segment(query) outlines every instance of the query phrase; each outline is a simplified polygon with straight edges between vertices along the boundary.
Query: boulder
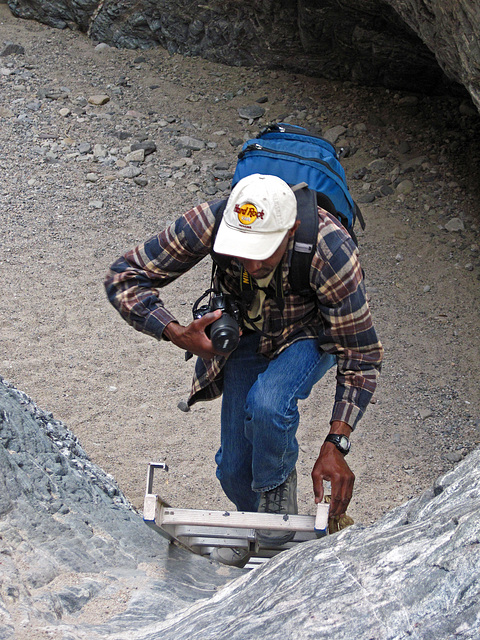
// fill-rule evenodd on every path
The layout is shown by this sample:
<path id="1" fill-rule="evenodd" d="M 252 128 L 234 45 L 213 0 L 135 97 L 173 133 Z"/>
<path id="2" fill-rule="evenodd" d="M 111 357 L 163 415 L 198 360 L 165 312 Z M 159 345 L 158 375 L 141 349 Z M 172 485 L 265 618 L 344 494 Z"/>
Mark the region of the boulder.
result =
<path id="1" fill-rule="evenodd" d="M 217 566 L 185 550 L 169 545 L 167 541 L 146 526 L 140 514 L 133 509 L 118 488 L 114 479 L 90 461 L 75 436 L 50 414 L 38 408 L 32 400 L 0 379 L 0 639 L 9 640 L 38 637 L 33 632 L 41 632 L 50 637 L 49 629 L 65 629 L 61 638 L 104 638 L 102 629 L 108 629 L 108 633 L 127 633 L 164 620 L 176 610 L 214 595 L 217 589 L 235 576 L 236 571 Z M 87 636 L 89 627 L 99 630 Z"/>
<path id="2" fill-rule="evenodd" d="M 476 450 L 420 497 L 400 506 L 370 527 L 355 525 L 329 537 L 309 542 L 281 554 L 252 572 L 222 566 L 168 543 L 144 524 L 110 477 L 90 461 L 75 436 L 23 393 L 0 379 L 0 545 L 2 564 L 0 591 L 0 638 L 7 640 L 56 636 L 73 640 L 102 640 L 110 636 L 118 640 L 256 640 L 263 637 L 273 640 L 332 640 L 402 640 L 410 637 L 419 640 L 478 640 L 480 612 L 480 450 Z"/>
<path id="3" fill-rule="evenodd" d="M 96 41 L 119 47 L 144 48 L 160 45 L 173 53 L 201 56 L 211 60 L 232 65 L 254 65 L 271 69 L 276 68 L 334 79 L 351 80 L 364 84 L 381 84 L 390 88 L 422 92 L 468 91 L 476 106 L 480 108 L 480 49 L 477 44 L 480 21 L 480 0 L 474 0 L 377 0 L 295 0 L 253 0 L 200 3 L 193 0 L 104 0 L 100 3 L 96 0 L 52 0 L 46 3 L 41 0 L 8 0 L 9 8 L 19 17 L 34 19 L 61 29 L 74 24 Z"/>

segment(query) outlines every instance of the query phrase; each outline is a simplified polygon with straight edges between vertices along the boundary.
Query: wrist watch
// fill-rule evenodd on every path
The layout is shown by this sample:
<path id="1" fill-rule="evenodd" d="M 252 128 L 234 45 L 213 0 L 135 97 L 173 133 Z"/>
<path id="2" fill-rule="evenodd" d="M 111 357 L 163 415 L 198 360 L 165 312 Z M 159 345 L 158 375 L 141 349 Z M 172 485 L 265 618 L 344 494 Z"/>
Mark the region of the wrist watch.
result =
<path id="1" fill-rule="evenodd" d="M 326 438 L 325 437 L 325 442 L 329 442 L 333 443 L 336 447 L 343 455 L 347 455 L 350 450 L 351 445 L 350 441 L 347 436 L 339 434 L 328 434 Z"/>

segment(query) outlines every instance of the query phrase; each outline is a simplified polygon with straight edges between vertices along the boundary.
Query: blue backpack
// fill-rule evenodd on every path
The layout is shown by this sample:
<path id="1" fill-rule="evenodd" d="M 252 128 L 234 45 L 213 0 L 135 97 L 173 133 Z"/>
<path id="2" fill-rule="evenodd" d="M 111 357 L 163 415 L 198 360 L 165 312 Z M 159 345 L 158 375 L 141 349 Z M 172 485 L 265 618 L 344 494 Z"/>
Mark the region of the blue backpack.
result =
<path id="1" fill-rule="evenodd" d="M 318 225 L 317 205 L 321 207 L 336 217 L 356 242 L 354 227 L 357 217 L 363 230 L 365 225 L 360 209 L 352 199 L 347 186 L 344 169 L 340 163 L 335 149 L 330 142 L 300 126 L 283 123 L 275 123 L 264 128 L 257 137 L 246 142 L 238 156 L 238 160 L 232 182 L 232 188 L 243 178 L 254 173 L 278 176 L 291 186 L 303 184 L 304 188 L 298 188 L 295 192 L 297 200 L 297 216 L 301 221 L 294 240 L 294 249 L 290 271 L 290 282 L 294 291 L 303 294 L 309 293 L 309 269 L 317 245 Z"/>

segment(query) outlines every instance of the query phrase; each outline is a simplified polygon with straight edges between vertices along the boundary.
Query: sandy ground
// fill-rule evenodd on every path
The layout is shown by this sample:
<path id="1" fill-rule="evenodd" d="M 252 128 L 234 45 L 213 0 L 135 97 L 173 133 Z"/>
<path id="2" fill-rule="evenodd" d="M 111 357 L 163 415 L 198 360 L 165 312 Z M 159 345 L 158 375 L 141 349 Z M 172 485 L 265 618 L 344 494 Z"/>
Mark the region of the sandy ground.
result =
<path id="1" fill-rule="evenodd" d="M 281 119 L 328 129 L 342 124 L 351 153 L 344 162 L 354 198 L 390 186 L 391 193 L 361 206 L 368 225 L 359 240 L 373 315 L 387 354 L 377 397 L 354 435 L 349 462 L 357 478 L 350 513 L 356 522 L 371 523 L 391 508 L 418 494 L 477 445 L 480 437 L 479 332 L 479 295 L 478 116 L 470 115 L 461 98 L 424 97 L 274 72 L 229 68 L 199 60 L 170 56 L 161 49 L 143 52 L 102 50 L 78 32 L 52 30 L 40 24 L 17 20 L 0 3 L 0 52 L 7 41 L 22 45 L 26 53 L 0 57 L 0 192 L 1 238 L 0 373 L 74 431 L 93 461 L 113 475 L 136 508 L 142 508 L 147 465 L 150 460 L 168 462 L 170 473 L 158 476 L 157 490 L 175 506 L 221 508 L 230 507 L 215 478 L 214 454 L 219 442 L 219 401 L 197 405 L 187 414 L 176 407 L 188 394 L 193 366 L 174 346 L 157 342 L 132 330 L 107 303 L 102 282 L 107 268 L 120 254 L 158 231 L 193 204 L 213 198 L 206 193 L 209 171 L 220 162 L 233 169 L 238 149 L 230 140 L 251 138 L 265 122 Z M 310 472 L 327 431 L 336 382 L 331 372 L 301 406 L 299 477 L 300 512 L 314 512 Z M 191 304 L 208 285 L 210 265 L 204 263 L 165 291 L 165 301 L 183 323 L 189 321 Z M 146 187 L 118 175 L 131 143 L 143 139 L 156 141 L 157 151 L 140 164 Z M 254 105 L 265 95 L 265 116 L 252 123 L 238 116 L 238 108 Z M 185 134 L 212 144 L 187 158 L 177 142 Z M 78 151 L 81 143 L 104 145 L 106 157 Z M 383 158 L 377 173 L 373 167 L 364 180 L 354 180 L 355 171 Z M 87 104 L 89 96 L 107 93 L 111 101 L 101 107 Z M 410 192 L 401 194 L 396 185 L 405 178 L 411 181 Z M 449 231 L 451 220 L 459 217 L 464 230 Z M 45 96 L 46 88 L 55 90 L 54 99 Z M 86 177 L 95 172 L 95 183 Z"/>

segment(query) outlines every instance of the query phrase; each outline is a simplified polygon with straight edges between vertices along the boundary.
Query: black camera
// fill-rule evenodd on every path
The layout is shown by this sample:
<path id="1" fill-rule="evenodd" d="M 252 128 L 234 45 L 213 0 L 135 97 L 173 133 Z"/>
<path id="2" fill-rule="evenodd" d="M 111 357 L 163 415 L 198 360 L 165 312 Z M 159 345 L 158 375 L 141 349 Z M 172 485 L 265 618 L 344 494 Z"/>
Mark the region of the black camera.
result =
<path id="1" fill-rule="evenodd" d="M 234 302 L 229 294 L 218 293 L 213 290 L 207 290 L 195 303 L 192 310 L 194 319 L 198 319 L 209 313 L 219 309 L 223 312 L 220 318 L 206 327 L 206 334 L 210 339 L 216 351 L 225 355 L 230 353 L 237 348 L 239 341 L 239 324 L 241 315 L 238 305 Z M 199 304 L 208 294 L 212 294 L 207 305 L 198 306 Z"/>

